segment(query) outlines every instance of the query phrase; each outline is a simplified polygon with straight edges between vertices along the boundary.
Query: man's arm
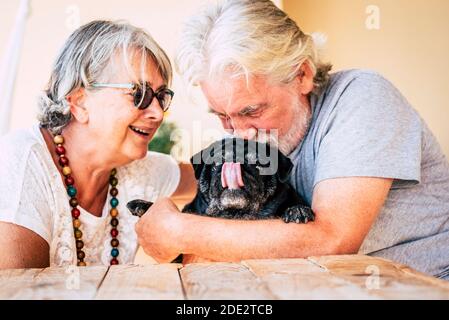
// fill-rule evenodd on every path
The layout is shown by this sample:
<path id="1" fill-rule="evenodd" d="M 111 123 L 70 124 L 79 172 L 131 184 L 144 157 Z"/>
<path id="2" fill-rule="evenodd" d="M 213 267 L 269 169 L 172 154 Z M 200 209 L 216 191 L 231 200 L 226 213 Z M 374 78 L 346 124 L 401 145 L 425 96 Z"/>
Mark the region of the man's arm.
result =
<path id="1" fill-rule="evenodd" d="M 316 221 L 305 224 L 287 224 L 280 220 L 267 220 L 249 221 L 221 219 L 187 214 L 180 214 L 169 200 L 158 201 L 136 226 L 140 244 L 146 252 L 161 262 L 168 262 L 180 253 L 191 254 L 207 259 L 221 261 L 239 261 L 243 259 L 269 258 L 305 257 L 313 255 L 344 254 L 357 252 L 384 203 L 392 183 L 392 179 L 352 177 L 325 180 L 316 185 L 313 196 L 312 207 L 316 215 Z"/>
<path id="2" fill-rule="evenodd" d="M 0 222 L 0 234 L 2 235 L 0 238 L 0 269 L 25 268 L 43 268 L 49 266 L 49 246 L 44 239 L 32 231 L 23 227 L 10 223 Z"/>

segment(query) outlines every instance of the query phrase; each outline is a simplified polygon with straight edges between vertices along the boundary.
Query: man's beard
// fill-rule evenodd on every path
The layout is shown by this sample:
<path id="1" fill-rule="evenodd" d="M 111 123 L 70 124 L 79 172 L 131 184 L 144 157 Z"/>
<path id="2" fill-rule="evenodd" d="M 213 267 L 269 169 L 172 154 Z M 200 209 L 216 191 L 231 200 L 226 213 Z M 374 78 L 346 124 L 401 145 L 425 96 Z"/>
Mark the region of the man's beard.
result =
<path id="1" fill-rule="evenodd" d="M 298 103 L 294 108 L 293 122 L 291 126 L 285 134 L 279 137 L 276 131 L 271 129 L 269 133 L 262 132 L 264 130 L 259 130 L 256 140 L 260 142 L 268 143 L 276 147 L 285 155 L 289 155 L 301 142 L 304 138 L 308 131 L 310 126 L 312 115 L 311 111 L 309 106 L 302 105 L 299 101 Z"/>

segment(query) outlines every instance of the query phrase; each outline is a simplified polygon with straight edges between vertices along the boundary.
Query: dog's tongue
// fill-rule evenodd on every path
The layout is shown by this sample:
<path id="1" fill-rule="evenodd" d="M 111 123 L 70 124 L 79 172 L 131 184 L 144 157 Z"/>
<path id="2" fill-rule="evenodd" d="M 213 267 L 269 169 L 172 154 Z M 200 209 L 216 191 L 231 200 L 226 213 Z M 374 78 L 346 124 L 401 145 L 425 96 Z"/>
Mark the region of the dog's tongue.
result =
<path id="1" fill-rule="evenodd" d="M 226 162 L 225 162 L 222 167 L 221 175 L 222 187 L 224 188 L 235 189 L 239 189 L 244 186 L 244 185 L 241 172 L 241 168 L 240 163 Z"/>

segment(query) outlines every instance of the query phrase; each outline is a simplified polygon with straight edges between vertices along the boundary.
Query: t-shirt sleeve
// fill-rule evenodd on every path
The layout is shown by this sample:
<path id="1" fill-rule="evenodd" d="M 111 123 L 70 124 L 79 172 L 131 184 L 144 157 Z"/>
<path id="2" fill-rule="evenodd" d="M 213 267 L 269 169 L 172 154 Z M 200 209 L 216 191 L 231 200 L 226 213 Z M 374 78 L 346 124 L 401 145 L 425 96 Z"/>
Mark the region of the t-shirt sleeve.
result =
<path id="1" fill-rule="evenodd" d="M 314 181 L 314 185 L 323 180 L 332 178 L 357 176 L 391 178 L 395 179 L 395 184 L 405 185 L 418 183 L 420 179 L 421 149 L 421 136 L 422 126 L 420 118 L 397 89 L 389 82 L 381 76 L 376 74 L 364 74 L 357 77 L 349 83 L 328 118 L 325 130 L 319 144 Z"/>
<path id="2" fill-rule="evenodd" d="M 26 154 L 18 154 L 17 150 L 8 150 L 12 147 L 1 143 L 2 153 L 0 157 L 0 221 L 11 223 L 24 227 L 36 233 L 49 243 L 51 238 L 52 219 L 52 215 L 49 202 L 47 198 L 48 188 L 45 187 L 45 182 L 42 178 L 43 171 L 41 170 L 42 164 L 36 154 L 30 151 Z"/>

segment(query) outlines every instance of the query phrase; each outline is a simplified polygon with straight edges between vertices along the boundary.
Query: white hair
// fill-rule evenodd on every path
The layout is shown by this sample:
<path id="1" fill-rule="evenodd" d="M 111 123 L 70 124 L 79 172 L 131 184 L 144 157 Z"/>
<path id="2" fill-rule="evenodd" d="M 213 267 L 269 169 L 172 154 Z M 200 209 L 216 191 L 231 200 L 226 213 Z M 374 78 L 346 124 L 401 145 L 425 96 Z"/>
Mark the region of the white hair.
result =
<path id="1" fill-rule="evenodd" d="M 70 108 L 65 98 L 79 88 L 87 87 L 94 82 L 101 81 L 105 76 L 106 70 L 111 64 L 113 58 L 119 53 L 123 58 L 124 67 L 134 79 L 138 78 L 131 69 L 131 62 L 134 55 L 139 54 L 141 59 L 141 78 L 148 58 L 152 59 L 158 67 L 158 71 L 166 84 L 170 86 L 172 78 L 172 69 L 169 59 L 166 54 L 150 35 L 143 30 L 124 22 L 116 22 L 97 20 L 82 26 L 73 32 L 64 45 L 55 62 L 51 76 L 46 89 L 39 100 L 39 111 L 38 118 L 41 127 L 48 128 L 52 133 L 57 134 L 70 122 L 71 118 Z"/>
<path id="2" fill-rule="evenodd" d="M 298 75 L 299 69 L 303 63 L 307 62 L 313 71 L 315 92 L 325 85 L 328 80 L 331 65 L 320 61 L 317 45 L 321 45 L 324 37 L 316 36 L 314 42 L 314 36 L 303 33 L 294 21 L 285 13 L 268 0 L 217 0 L 206 4 L 200 12 L 187 20 L 180 38 L 180 44 L 177 52 L 176 63 L 177 70 L 191 87 L 198 84 L 202 81 L 226 74 L 237 77 L 244 75 L 248 81 L 250 75 L 263 75 L 268 77 L 271 81 L 287 83 L 291 81 Z"/>

